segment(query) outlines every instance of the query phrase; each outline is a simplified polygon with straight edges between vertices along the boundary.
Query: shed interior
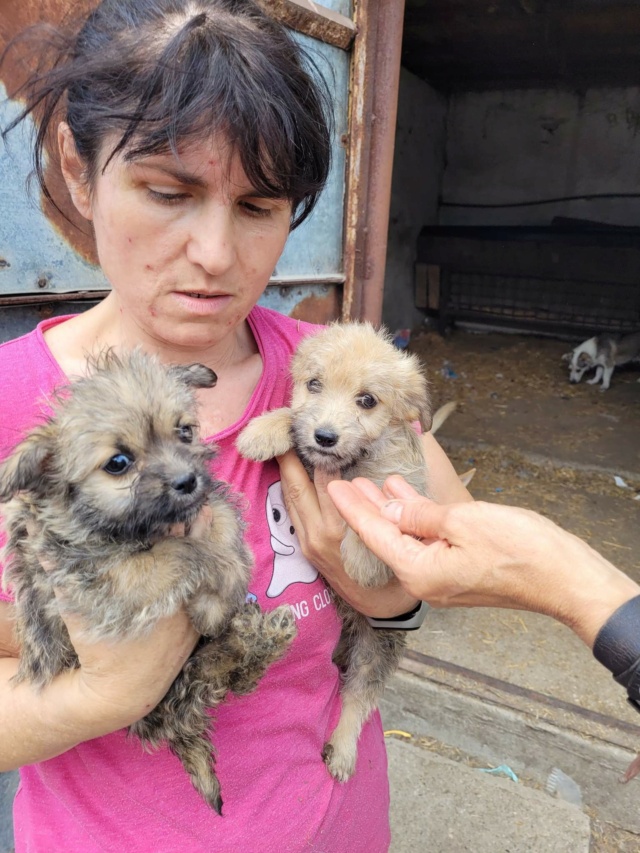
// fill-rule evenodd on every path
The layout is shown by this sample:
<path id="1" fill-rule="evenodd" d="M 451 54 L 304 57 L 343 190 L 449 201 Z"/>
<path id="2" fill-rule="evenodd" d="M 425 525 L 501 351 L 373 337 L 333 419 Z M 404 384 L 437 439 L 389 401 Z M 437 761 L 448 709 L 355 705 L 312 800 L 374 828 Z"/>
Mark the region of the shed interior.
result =
<path id="1" fill-rule="evenodd" d="M 402 63 L 391 210 L 384 319 L 391 328 L 413 326 L 427 314 L 438 318 L 441 327 L 464 321 L 555 334 L 576 339 L 598 330 L 627 331 L 640 326 L 640 3 L 621 0 L 406 0 Z"/>

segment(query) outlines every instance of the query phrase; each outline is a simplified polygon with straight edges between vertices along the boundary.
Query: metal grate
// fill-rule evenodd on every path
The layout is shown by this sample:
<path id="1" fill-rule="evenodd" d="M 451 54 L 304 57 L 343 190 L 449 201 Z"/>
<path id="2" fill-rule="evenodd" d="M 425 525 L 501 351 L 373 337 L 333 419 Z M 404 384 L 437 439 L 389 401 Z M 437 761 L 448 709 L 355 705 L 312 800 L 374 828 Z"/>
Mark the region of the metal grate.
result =
<path id="1" fill-rule="evenodd" d="M 640 288 L 636 285 L 546 279 L 488 274 L 464 273 L 443 270 L 443 277 L 440 308 L 449 320 L 469 320 L 550 331 L 567 330 L 585 332 L 596 330 L 621 332 L 637 330 L 640 326 Z"/>

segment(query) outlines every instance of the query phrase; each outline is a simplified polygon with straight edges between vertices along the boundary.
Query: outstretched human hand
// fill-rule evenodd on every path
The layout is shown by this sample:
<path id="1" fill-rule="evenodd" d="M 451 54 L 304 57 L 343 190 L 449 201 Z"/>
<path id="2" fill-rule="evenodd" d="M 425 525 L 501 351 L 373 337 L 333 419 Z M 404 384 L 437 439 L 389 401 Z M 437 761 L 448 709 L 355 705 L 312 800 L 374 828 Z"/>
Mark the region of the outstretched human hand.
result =
<path id="1" fill-rule="evenodd" d="M 408 592 L 436 607 L 485 606 L 528 610 L 546 614 L 566 624 L 591 646 L 598 630 L 619 605 L 640 591 L 637 585 L 581 540 L 540 515 L 528 510 L 477 501 L 440 505 L 420 496 L 399 476 L 388 478 L 381 490 L 368 480 L 330 482 L 328 491 L 339 512 L 370 549 L 389 565 Z"/>

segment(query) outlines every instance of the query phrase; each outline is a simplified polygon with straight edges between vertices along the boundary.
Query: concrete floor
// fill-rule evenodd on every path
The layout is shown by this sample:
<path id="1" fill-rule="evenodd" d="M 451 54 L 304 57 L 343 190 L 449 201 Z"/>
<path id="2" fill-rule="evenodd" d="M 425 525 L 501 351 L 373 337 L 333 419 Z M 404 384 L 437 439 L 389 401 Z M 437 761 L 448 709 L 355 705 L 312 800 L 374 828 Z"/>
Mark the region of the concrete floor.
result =
<path id="1" fill-rule="evenodd" d="M 634 500 L 640 492 L 640 370 L 622 369 L 615 372 L 610 390 L 602 393 L 597 386 L 569 384 L 567 364 L 560 357 L 575 344 L 524 335 L 480 334 L 457 330 L 445 339 L 430 331 L 413 335 L 409 349 L 422 357 L 431 381 L 435 408 L 454 399 L 459 407 L 437 434 L 459 473 L 474 467 L 478 470 L 469 488 L 477 499 L 524 506 L 539 511 L 583 538 L 622 569 L 640 581 L 640 500 Z M 433 611 L 421 630 L 411 636 L 410 646 L 423 654 L 638 725 L 640 718 L 624 701 L 624 693 L 569 630 L 543 616 L 506 610 L 466 610 Z M 613 476 L 621 476 L 629 488 L 617 487 Z"/>

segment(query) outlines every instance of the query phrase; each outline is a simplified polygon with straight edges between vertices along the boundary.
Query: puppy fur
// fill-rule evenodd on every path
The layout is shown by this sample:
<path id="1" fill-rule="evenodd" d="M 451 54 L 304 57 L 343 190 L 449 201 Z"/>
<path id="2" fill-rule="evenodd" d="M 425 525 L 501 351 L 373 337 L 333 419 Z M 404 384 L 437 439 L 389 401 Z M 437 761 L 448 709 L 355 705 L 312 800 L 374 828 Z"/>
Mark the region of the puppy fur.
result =
<path id="1" fill-rule="evenodd" d="M 427 494 L 425 461 L 419 436 L 412 425 L 418 420 L 425 432 L 431 428 L 430 402 L 426 378 L 415 356 L 396 349 L 386 331 L 377 331 L 368 323 L 335 324 L 301 342 L 291 362 L 293 386 L 291 406 L 269 412 L 251 421 L 238 437 L 237 446 L 243 456 L 260 462 L 295 448 L 311 477 L 315 468 L 340 473 L 343 479 L 366 477 L 380 485 L 393 473 L 401 474 L 420 494 Z M 396 668 L 406 640 L 405 632 L 373 629 L 367 619 L 336 595 L 336 603 L 344 625 L 334 659 L 343 672 L 342 713 L 338 724 L 322 754 L 331 774 L 341 782 L 349 778 L 355 770 L 358 737 L 365 721 L 377 705 L 386 681 Z M 392 577 L 391 570 L 366 548 L 357 535 L 348 527 L 341 547 L 345 572 L 362 587 L 382 586 Z"/>
<path id="2" fill-rule="evenodd" d="M 286 606 L 265 614 L 245 601 L 252 560 L 243 540 L 243 527 L 226 485 L 212 478 L 208 466 L 216 451 L 198 440 L 194 389 L 214 386 L 216 374 L 203 365 L 165 367 L 137 349 L 123 357 L 107 351 L 92 363 L 89 375 L 59 390 L 51 418 L 30 432 L 0 467 L 0 495 L 6 532 L 4 587 L 13 591 L 21 656 L 16 681 L 28 681 L 41 688 L 60 672 L 80 665 L 60 613 L 81 616 L 88 639 L 95 641 L 144 635 L 161 618 L 185 608 L 202 639 L 158 707 L 128 729 L 151 749 L 164 742 L 182 762 L 199 794 L 220 814 L 222 802 L 209 730 L 212 722 L 207 710 L 221 703 L 228 691 L 246 693 L 253 689 L 269 664 L 282 656 L 296 633 L 292 610 Z M 212 518 L 209 529 L 198 538 L 188 536 L 190 525 L 207 505 Z"/>
<path id="3" fill-rule="evenodd" d="M 634 361 L 640 361 L 640 331 L 626 335 L 605 333 L 591 338 L 583 342 L 572 351 L 564 355 L 563 359 L 569 361 L 570 383 L 576 383 L 580 382 L 585 372 L 595 369 L 595 375 L 586 382 L 590 384 L 596 384 L 602 380 L 601 391 L 606 391 L 609 387 L 615 367 Z"/>

